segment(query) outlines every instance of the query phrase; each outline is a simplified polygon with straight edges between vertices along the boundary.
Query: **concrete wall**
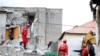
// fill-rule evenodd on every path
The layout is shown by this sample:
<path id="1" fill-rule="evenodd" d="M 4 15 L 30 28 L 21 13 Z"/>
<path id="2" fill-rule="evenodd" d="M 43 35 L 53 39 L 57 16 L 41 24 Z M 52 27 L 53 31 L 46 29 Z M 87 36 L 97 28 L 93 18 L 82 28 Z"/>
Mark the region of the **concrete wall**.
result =
<path id="1" fill-rule="evenodd" d="M 62 27 L 62 9 L 48 9 L 47 12 L 46 16 L 47 14 L 46 24 L 47 22 L 46 27 L 46 35 L 47 43 L 50 41 L 55 41 L 53 42 L 57 41 L 61 34 L 62 30 L 61 31 Z"/>
<path id="2" fill-rule="evenodd" d="M 37 10 L 37 15 L 38 13 L 37 17 L 38 21 L 37 19 L 37 34 L 36 32 L 37 36 L 38 40 L 39 40 L 38 45 L 39 43 L 38 47 L 39 45 L 40 49 L 44 49 L 43 48 L 45 44 L 45 35 L 46 35 L 45 30 L 46 28 L 45 27 L 46 23 L 45 25 L 46 21 L 46 8 L 40 8 L 38 9 Z M 40 48 L 40 46 L 41 46 L 41 47 Z"/>
<path id="3" fill-rule="evenodd" d="M 5 30 L 6 20 L 7 16 L 6 18 L 6 13 L 1 14 L 0 12 L 0 44 L 2 40 L 3 41 L 5 38 Z"/>

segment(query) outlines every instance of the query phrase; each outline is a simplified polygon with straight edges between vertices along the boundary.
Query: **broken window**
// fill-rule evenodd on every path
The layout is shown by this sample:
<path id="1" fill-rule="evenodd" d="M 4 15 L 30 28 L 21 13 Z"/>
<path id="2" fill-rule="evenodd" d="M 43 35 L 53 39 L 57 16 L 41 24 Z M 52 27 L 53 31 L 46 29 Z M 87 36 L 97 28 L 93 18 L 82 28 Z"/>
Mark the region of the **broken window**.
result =
<path id="1" fill-rule="evenodd" d="M 28 15 L 28 22 L 31 26 L 34 21 L 35 17 L 35 12 L 29 12 Z"/>

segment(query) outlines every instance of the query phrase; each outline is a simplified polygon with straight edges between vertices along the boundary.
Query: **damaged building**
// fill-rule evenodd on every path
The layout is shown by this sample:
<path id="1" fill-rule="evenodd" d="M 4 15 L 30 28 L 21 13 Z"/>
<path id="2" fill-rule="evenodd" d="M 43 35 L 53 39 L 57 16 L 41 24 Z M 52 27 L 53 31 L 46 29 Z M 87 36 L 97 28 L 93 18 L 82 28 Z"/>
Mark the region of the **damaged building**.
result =
<path id="1" fill-rule="evenodd" d="M 9 34 L 9 29 L 13 29 L 12 30 L 13 33 L 12 33 L 14 37 L 13 39 L 16 40 L 18 40 L 21 36 L 20 37 L 22 29 L 25 24 L 28 23 L 31 25 L 30 30 L 29 28 L 28 35 L 29 43 L 34 45 L 34 43 L 35 41 L 37 45 L 38 44 L 37 46 L 41 49 L 43 49 L 44 45 L 46 45 L 50 42 L 48 41 L 53 41 L 53 42 L 57 41 L 57 40 L 61 34 L 62 32 L 62 9 L 57 9 L 41 8 L 34 8 L 30 7 L 32 8 L 17 7 L 0 7 L 0 22 L 1 20 L 0 25 L 0 32 L 1 30 L 0 35 L 0 43 L 5 42 L 3 41 L 8 40 L 10 39 Z"/>

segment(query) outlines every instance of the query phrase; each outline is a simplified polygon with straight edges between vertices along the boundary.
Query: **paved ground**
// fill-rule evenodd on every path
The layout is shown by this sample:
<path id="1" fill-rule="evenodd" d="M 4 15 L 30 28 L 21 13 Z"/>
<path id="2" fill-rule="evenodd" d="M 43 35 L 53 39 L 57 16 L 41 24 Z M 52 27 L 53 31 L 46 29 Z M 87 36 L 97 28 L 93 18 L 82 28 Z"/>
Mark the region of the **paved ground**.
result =
<path id="1" fill-rule="evenodd" d="M 41 56 L 39 54 L 33 53 L 25 53 L 24 56 Z"/>

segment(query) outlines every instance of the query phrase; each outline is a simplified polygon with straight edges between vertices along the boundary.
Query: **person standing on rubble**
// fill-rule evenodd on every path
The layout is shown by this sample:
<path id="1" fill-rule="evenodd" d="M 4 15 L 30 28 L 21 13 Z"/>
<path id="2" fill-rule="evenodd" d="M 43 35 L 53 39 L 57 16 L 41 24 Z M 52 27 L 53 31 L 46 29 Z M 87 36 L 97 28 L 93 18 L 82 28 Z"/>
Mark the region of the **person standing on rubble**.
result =
<path id="1" fill-rule="evenodd" d="M 28 42 L 28 38 L 27 37 L 28 33 L 28 29 L 30 26 L 30 24 L 26 24 L 24 28 L 22 30 L 22 42 L 24 46 L 24 49 L 28 49 L 26 47 Z"/>
<path id="2" fill-rule="evenodd" d="M 64 40 L 62 44 L 58 47 L 58 54 L 59 52 L 60 56 L 64 56 L 68 55 L 68 45 L 66 44 L 67 42 L 67 40 Z"/>

